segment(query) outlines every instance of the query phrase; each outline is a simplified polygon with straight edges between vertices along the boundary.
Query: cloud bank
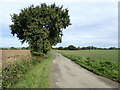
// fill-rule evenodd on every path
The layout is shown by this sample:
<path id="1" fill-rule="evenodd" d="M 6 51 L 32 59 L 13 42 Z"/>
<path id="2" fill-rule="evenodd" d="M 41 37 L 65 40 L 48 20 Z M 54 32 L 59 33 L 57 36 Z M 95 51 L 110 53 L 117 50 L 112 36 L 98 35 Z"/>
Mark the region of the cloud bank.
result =
<path id="1" fill-rule="evenodd" d="M 57 44 L 57 48 L 59 46 L 67 46 L 70 44 L 72 44 L 76 46 L 86 46 L 91 45 L 99 47 L 108 47 L 113 46 L 117 47 L 118 45 L 118 19 L 117 21 L 118 15 L 118 0 L 41 0 L 1 0 L 0 3 L 0 16 L 1 14 L 0 20 L 0 24 L 2 27 L 1 29 L 2 31 L 0 36 L 2 36 L 2 43 L 0 39 L 0 45 L 2 45 L 4 47 L 9 47 L 13 46 L 18 47 L 28 46 L 28 44 L 26 43 L 22 45 L 21 46 L 20 40 L 19 40 L 11 35 L 9 26 L 11 23 L 11 19 L 10 14 L 17 13 L 19 13 L 21 8 L 27 7 L 31 4 L 38 5 L 45 2 L 45 3 L 50 4 L 55 2 L 58 5 L 63 5 L 64 7 L 69 9 L 69 13 L 72 25 L 65 30 L 63 31 L 64 35 L 62 39 L 63 42 L 59 44 Z"/>

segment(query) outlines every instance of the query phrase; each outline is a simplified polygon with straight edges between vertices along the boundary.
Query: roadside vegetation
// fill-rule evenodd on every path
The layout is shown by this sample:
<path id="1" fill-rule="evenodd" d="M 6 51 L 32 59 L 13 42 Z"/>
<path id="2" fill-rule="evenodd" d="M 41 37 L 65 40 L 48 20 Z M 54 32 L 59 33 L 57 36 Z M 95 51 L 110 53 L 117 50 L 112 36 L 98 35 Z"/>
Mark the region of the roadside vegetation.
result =
<path id="1" fill-rule="evenodd" d="M 118 69 L 119 69 L 118 66 L 118 50 L 86 50 L 72 51 L 62 50 L 60 51 L 55 51 L 60 53 L 61 53 L 61 54 L 70 59 L 79 65 L 89 70 L 90 71 L 95 73 L 96 74 L 106 77 L 115 81 L 120 82 L 119 74 Z"/>
<path id="2" fill-rule="evenodd" d="M 33 57 L 35 56 L 25 58 L 21 58 L 21 60 L 13 64 L 9 64 L 8 66 L 3 68 L 2 73 L 2 79 L 3 79 L 2 83 L 2 87 L 5 88 L 48 88 L 49 86 L 49 78 L 50 72 L 49 70 L 51 65 L 52 57 L 53 59 L 52 53 L 49 53 L 49 54 L 42 57 Z"/>

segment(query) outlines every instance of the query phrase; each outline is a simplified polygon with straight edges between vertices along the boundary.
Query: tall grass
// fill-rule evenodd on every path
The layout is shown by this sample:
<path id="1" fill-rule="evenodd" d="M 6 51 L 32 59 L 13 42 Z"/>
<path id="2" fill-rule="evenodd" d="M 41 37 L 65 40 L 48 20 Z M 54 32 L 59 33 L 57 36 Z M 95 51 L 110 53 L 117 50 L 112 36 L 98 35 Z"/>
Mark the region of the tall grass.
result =
<path id="1" fill-rule="evenodd" d="M 5 88 L 34 88 L 43 87 L 43 88 L 47 87 L 45 88 L 49 87 L 49 72 L 50 64 L 52 60 L 52 54 L 49 54 L 49 55 L 42 57 L 31 57 L 26 60 L 25 58 L 22 60 L 13 64 L 11 64 L 8 66 L 4 68 L 3 67 L 2 74 L 3 79 L 2 83 L 2 87 Z"/>

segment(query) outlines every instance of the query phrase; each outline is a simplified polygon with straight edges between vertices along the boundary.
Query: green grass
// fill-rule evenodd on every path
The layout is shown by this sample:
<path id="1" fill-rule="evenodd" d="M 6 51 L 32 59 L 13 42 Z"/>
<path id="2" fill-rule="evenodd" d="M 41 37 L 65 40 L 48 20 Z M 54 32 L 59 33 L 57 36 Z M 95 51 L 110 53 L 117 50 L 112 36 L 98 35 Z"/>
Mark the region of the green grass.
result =
<path id="1" fill-rule="evenodd" d="M 118 70 L 118 51 L 116 50 L 86 50 L 72 51 L 68 51 L 64 50 L 62 51 L 55 51 L 60 53 L 61 53 L 61 54 L 70 59 L 81 66 L 99 75 L 106 77 L 115 81 L 116 81 L 120 82 L 120 79 L 118 73 L 119 75 Z"/>
<path id="2" fill-rule="evenodd" d="M 56 51 L 59 52 L 62 54 L 62 53 L 65 54 L 71 54 L 76 56 L 80 56 L 84 58 L 88 58 L 89 57 L 95 60 L 100 61 L 109 61 L 116 64 L 117 62 L 118 64 L 118 50 L 82 50 L 70 51 L 65 50 L 61 51 Z"/>
<path id="3" fill-rule="evenodd" d="M 4 87 L 5 88 L 49 88 L 49 81 L 50 69 L 51 63 L 53 59 L 53 55 L 51 53 L 46 56 L 41 58 L 39 57 L 32 57 L 31 60 L 26 61 L 28 62 L 19 62 L 19 63 L 14 65 L 14 66 L 9 67 L 9 70 L 5 71 L 4 72 L 4 77 L 5 79 L 3 79 Z M 13 78 L 5 78 L 6 76 L 15 77 Z M 16 77 L 16 81 L 15 79 Z"/>

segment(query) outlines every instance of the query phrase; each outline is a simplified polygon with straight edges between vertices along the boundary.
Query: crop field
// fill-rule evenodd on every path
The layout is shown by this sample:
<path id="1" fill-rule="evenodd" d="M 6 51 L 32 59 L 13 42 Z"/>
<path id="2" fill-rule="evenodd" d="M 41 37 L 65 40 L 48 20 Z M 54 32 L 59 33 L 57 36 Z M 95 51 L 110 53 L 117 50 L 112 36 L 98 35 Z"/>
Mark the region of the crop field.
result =
<path id="1" fill-rule="evenodd" d="M 30 50 L 0 50 L 1 54 L 2 61 L 1 61 L 3 66 L 6 64 L 12 63 L 17 60 L 18 60 L 18 58 L 32 55 L 30 54 Z"/>
<path id="2" fill-rule="evenodd" d="M 57 50 L 59 51 L 54 51 L 60 53 L 66 57 L 70 59 L 81 66 L 99 75 L 112 79 L 112 80 L 120 82 L 120 80 L 118 76 L 119 76 L 118 73 L 119 75 L 118 71 L 119 67 L 118 69 L 118 50 L 80 50 L 76 51 L 64 50 Z"/>
<path id="3" fill-rule="evenodd" d="M 61 51 L 56 51 L 64 54 L 76 55 L 74 56 L 80 56 L 84 58 L 86 58 L 90 57 L 92 59 L 99 61 L 108 61 L 114 63 L 116 63 L 117 65 L 118 61 L 118 50 L 84 50 L 74 51 L 60 50 Z"/>

